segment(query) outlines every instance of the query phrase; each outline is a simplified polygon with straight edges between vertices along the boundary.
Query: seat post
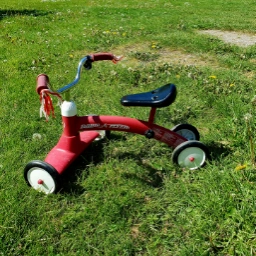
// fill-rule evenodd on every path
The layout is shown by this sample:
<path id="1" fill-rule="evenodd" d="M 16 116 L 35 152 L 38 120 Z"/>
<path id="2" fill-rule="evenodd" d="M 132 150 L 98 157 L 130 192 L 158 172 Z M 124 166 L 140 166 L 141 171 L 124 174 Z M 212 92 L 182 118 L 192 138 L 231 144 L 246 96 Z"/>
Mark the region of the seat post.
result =
<path id="1" fill-rule="evenodd" d="M 152 107 L 150 111 L 149 119 L 148 122 L 150 123 L 154 123 L 154 119 L 156 111 L 156 108 Z"/>

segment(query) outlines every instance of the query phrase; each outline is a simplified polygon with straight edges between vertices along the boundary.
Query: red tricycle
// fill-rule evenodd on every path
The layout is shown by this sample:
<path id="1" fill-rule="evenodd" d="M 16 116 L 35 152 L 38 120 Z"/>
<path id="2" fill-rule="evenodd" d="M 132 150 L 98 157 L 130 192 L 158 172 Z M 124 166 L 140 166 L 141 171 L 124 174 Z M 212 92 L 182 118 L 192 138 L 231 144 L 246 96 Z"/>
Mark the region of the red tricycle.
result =
<path id="1" fill-rule="evenodd" d="M 58 142 L 46 156 L 45 161 L 35 160 L 28 163 L 24 170 L 24 177 L 27 183 L 35 189 L 43 192 L 47 194 L 56 192 L 60 187 L 60 176 L 75 159 L 94 141 L 100 138 L 111 131 L 127 132 L 142 135 L 149 139 L 154 139 L 162 142 L 173 148 L 172 161 L 181 167 L 193 170 L 202 167 L 206 162 L 209 156 L 208 148 L 204 144 L 199 141 L 199 132 L 195 127 L 189 124 L 180 124 L 171 129 L 165 128 L 154 123 L 156 110 L 171 105 L 175 100 L 177 91 L 175 84 L 167 84 L 151 91 L 127 95 L 121 98 L 121 105 L 129 107 L 146 107 L 150 108 L 148 120 L 145 121 L 133 118 L 121 116 L 90 115 L 82 116 L 78 116 L 76 104 L 70 100 L 62 100 L 61 94 L 68 91 L 78 83 L 82 68 L 91 69 L 94 61 L 110 60 L 116 63 L 122 58 L 109 53 L 97 53 L 83 57 L 79 63 L 75 80 L 69 84 L 55 91 L 50 88 L 48 75 L 40 74 L 37 78 L 37 85 L 36 89 L 41 101 L 43 110 L 47 118 L 52 108 L 51 95 L 57 96 L 61 102 L 61 112 L 63 124 L 63 132 Z"/>

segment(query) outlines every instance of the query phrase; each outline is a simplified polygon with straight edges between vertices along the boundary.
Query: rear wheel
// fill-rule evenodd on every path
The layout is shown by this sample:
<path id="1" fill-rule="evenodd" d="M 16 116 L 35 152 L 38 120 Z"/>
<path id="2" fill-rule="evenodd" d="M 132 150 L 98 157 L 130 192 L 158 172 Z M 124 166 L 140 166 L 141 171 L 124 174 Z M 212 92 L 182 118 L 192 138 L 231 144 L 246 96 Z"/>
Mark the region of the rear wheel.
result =
<path id="1" fill-rule="evenodd" d="M 110 131 L 108 130 L 95 130 L 99 133 L 98 137 L 95 138 L 95 141 L 99 141 L 103 140 L 107 138 L 107 140 L 110 136 Z M 95 114 L 90 114 L 87 116 L 98 116 Z"/>
<path id="2" fill-rule="evenodd" d="M 198 141 L 185 141 L 175 148 L 172 155 L 172 159 L 173 163 L 177 164 L 181 167 L 191 169 L 189 170 L 194 170 L 200 168 L 205 165 L 206 161 L 209 156 L 209 152 L 207 147 L 202 143 Z"/>
<path id="3" fill-rule="evenodd" d="M 98 130 L 97 133 L 98 131 L 99 135 L 96 139 L 95 137 L 95 141 L 100 141 L 105 139 L 109 139 L 110 135 L 110 131 L 108 130 Z"/>
<path id="4" fill-rule="evenodd" d="M 188 140 L 195 140 L 199 141 L 200 137 L 198 130 L 193 126 L 189 124 L 179 124 L 177 125 L 171 129 L 174 133 L 175 132 Z"/>

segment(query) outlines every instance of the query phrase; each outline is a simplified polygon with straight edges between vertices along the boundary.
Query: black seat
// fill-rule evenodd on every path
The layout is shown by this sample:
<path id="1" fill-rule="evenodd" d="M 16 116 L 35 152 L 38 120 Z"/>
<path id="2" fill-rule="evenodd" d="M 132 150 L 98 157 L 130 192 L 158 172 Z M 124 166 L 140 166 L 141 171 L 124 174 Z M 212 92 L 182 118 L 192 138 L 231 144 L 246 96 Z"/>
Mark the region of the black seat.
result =
<path id="1" fill-rule="evenodd" d="M 166 107 L 173 103 L 176 97 L 177 92 L 176 87 L 174 84 L 167 84 L 155 90 L 147 92 L 135 94 L 128 95 L 124 96 L 121 100 L 121 104 L 124 106 L 133 106 L 148 107 L 152 107 L 159 108 Z"/>

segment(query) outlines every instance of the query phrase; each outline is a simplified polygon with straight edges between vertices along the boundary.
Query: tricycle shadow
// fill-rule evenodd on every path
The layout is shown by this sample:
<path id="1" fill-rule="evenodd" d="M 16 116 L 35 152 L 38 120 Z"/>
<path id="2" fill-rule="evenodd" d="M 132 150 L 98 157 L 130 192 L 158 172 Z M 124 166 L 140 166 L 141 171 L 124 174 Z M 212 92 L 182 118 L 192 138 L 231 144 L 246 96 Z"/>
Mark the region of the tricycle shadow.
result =
<path id="1" fill-rule="evenodd" d="M 146 163 L 143 163 L 143 161 L 139 160 L 135 162 L 140 166 L 141 166 L 145 169 L 145 173 L 142 175 L 141 175 L 134 173 L 129 173 L 127 172 L 123 174 L 124 177 L 130 179 L 135 179 L 142 183 L 155 188 L 160 189 L 163 187 L 163 179 L 164 175 L 166 172 L 166 170 L 159 170 Z"/>
<path id="2" fill-rule="evenodd" d="M 63 174 L 61 178 L 61 184 L 62 184 L 61 188 L 60 193 L 77 194 L 83 194 L 86 190 L 87 189 L 80 185 L 78 181 L 81 176 L 83 176 L 87 178 L 89 174 L 89 167 L 92 165 L 96 165 L 104 161 L 104 157 L 103 150 L 104 144 L 100 142 L 91 144 L 73 163 L 72 163 Z"/>
<path id="3" fill-rule="evenodd" d="M 103 149 L 107 142 L 98 141 L 100 142 L 95 142 L 86 149 L 69 167 L 62 175 L 62 187 L 60 191 L 62 193 L 73 194 L 77 195 L 86 192 L 86 187 L 84 187 L 79 184 L 79 180 L 82 175 L 85 179 L 90 175 L 89 170 L 90 166 L 99 164 L 104 162 L 104 154 Z M 132 152 L 121 153 L 115 156 L 122 160 L 129 159 L 133 159 L 139 167 L 142 167 L 145 171 L 142 175 L 142 173 L 125 172 L 122 174 L 124 178 L 135 179 L 142 183 L 155 188 L 161 189 L 164 184 L 164 175 L 174 170 L 167 170 L 160 168 L 155 168 L 149 163 L 143 160 L 143 151 L 139 154 L 131 153 Z M 223 158 L 229 155 L 233 151 L 228 146 L 218 142 L 213 141 L 206 144 L 211 153 L 209 162 L 210 164 L 213 158 L 215 163 L 221 162 Z M 125 140 L 124 136 L 117 134 L 111 134 L 111 140 Z M 178 166 L 175 170 L 175 174 L 183 171 Z M 171 148 L 170 151 L 171 154 Z"/>
<path id="4" fill-rule="evenodd" d="M 86 188 L 80 185 L 79 182 L 80 177 L 87 178 L 90 174 L 89 169 L 91 165 L 96 165 L 104 162 L 104 154 L 103 149 L 107 142 L 95 142 L 88 147 L 69 167 L 63 174 L 61 178 L 61 182 L 62 186 L 59 192 L 65 194 L 82 194 L 86 192 Z M 122 160 L 129 159 L 133 158 L 137 165 L 145 169 L 145 174 L 140 175 L 133 173 L 128 173 L 128 171 L 122 174 L 125 178 L 133 179 L 137 179 L 143 183 L 156 188 L 161 188 L 163 184 L 163 177 L 166 171 L 164 170 L 159 170 L 153 167 L 149 164 L 143 161 L 143 153 L 139 154 L 129 153 L 120 153 L 117 157 Z M 124 136 L 116 134 L 111 134 L 111 140 L 124 140 Z"/>
<path id="5" fill-rule="evenodd" d="M 210 163 L 213 159 L 215 163 L 221 162 L 222 161 L 224 157 L 226 157 L 233 152 L 229 145 L 226 145 L 220 142 L 212 141 L 207 143 L 207 147 L 209 148 L 210 154 Z"/>

